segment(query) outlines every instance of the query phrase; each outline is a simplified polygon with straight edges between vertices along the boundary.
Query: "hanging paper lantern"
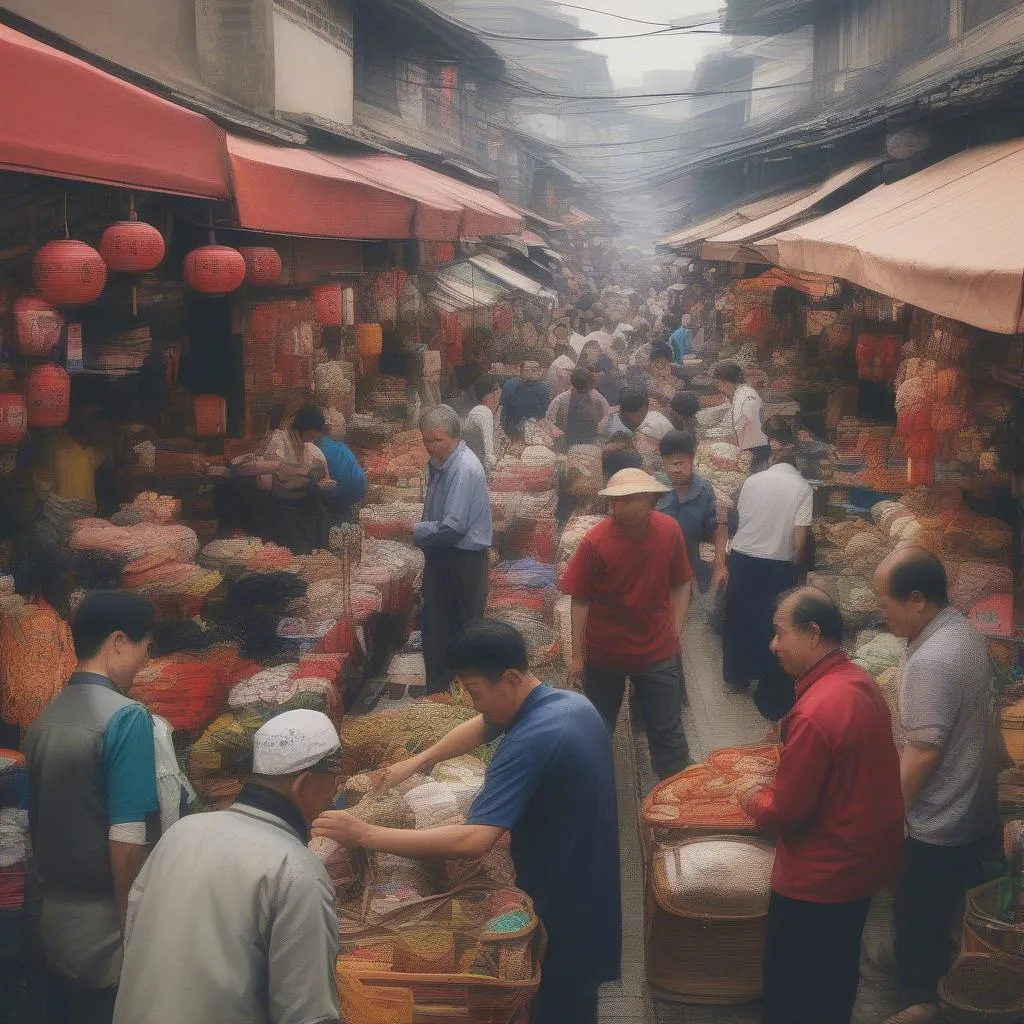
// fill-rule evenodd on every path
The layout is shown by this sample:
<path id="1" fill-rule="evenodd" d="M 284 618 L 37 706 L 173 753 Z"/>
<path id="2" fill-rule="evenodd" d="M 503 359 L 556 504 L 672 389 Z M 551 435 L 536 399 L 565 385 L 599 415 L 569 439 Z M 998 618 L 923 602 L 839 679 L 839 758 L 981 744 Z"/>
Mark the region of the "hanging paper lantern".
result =
<path id="1" fill-rule="evenodd" d="M 14 335 L 15 347 L 19 353 L 29 356 L 41 356 L 47 354 L 59 343 L 64 324 L 62 316 L 52 305 L 40 299 L 29 296 L 24 296 L 17 299 L 14 304 Z"/>
<path id="2" fill-rule="evenodd" d="M 357 352 L 363 357 L 375 357 L 381 355 L 383 338 L 381 325 L 376 323 L 369 324 L 356 324 L 355 329 L 355 339 Z"/>
<path id="3" fill-rule="evenodd" d="M 244 260 L 246 269 L 244 283 L 251 286 L 268 286 L 276 284 L 281 275 L 283 266 L 281 257 L 277 251 L 271 247 L 253 246 L 239 247 L 239 252 Z"/>
<path id="4" fill-rule="evenodd" d="M 186 282 L 193 290 L 206 294 L 221 295 L 233 292 L 241 286 L 246 274 L 246 264 L 238 250 L 227 246 L 211 244 L 192 250 L 184 259 L 184 277 Z"/>
<path id="5" fill-rule="evenodd" d="M 105 287 L 107 276 L 107 267 L 98 251 L 85 243 L 69 239 L 48 242 L 36 253 L 33 266 L 34 283 L 39 293 L 45 300 L 56 305 L 79 305 L 91 303 L 99 297 Z"/>
<path id="6" fill-rule="evenodd" d="M 316 322 L 322 326 L 343 326 L 343 290 L 341 284 L 324 284 L 314 286 L 312 292 L 315 308 Z"/>
<path id="7" fill-rule="evenodd" d="M 14 392 L 0 393 L 0 445 L 13 445 L 19 443 L 25 435 L 27 426 L 27 411 L 25 399 L 21 394 Z"/>
<path id="8" fill-rule="evenodd" d="M 120 273 L 143 273 L 155 269 L 165 256 L 165 242 L 158 228 L 143 221 L 129 220 L 115 223 L 105 229 L 100 241 L 99 250 L 101 256 L 109 269 Z"/>
<path id="9" fill-rule="evenodd" d="M 70 378 L 63 368 L 54 364 L 44 364 L 30 368 L 26 376 L 27 418 L 29 427 L 57 427 L 65 425 L 69 417 L 70 394 Z"/>

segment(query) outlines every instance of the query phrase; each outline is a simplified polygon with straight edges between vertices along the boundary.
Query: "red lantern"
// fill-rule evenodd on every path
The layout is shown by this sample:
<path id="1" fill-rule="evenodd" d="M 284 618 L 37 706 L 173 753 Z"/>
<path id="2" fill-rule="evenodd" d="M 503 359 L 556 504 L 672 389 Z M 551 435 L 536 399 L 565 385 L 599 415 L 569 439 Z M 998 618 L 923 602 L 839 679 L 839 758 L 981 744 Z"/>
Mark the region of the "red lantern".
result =
<path id="1" fill-rule="evenodd" d="M 63 319 L 58 311 L 48 303 L 35 297 L 25 296 L 17 299 L 14 304 L 15 347 L 21 354 L 29 356 L 42 356 L 49 352 L 59 343 L 64 324 Z"/>
<path id="2" fill-rule="evenodd" d="M 43 364 L 31 368 L 26 375 L 26 387 L 28 422 L 29 427 L 61 427 L 68 421 L 70 400 L 70 378 L 62 368 L 54 364 Z"/>
<path id="3" fill-rule="evenodd" d="M 100 240 L 99 251 L 108 268 L 116 272 L 129 273 L 142 273 L 150 271 L 157 267 L 165 256 L 165 245 L 163 237 L 157 228 L 143 221 L 130 220 L 118 222 L 106 228 Z"/>
<path id="4" fill-rule="evenodd" d="M 108 269 L 99 252 L 85 243 L 69 239 L 48 242 L 36 253 L 33 266 L 34 280 L 38 292 L 46 300 L 56 305 L 80 305 L 93 302 L 101 295 L 106 283 Z"/>
<path id="5" fill-rule="evenodd" d="M 184 276 L 187 284 L 194 290 L 205 294 L 220 295 L 234 291 L 241 286 L 246 274 L 246 264 L 238 250 L 226 246 L 210 244 L 193 250 L 184 259 Z"/>
<path id="6" fill-rule="evenodd" d="M 21 394 L 14 392 L 0 393 L 0 445 L 13 445 L 19 443 L 26 433 L 27 419 L 26 401 Z"/>
<path id="7" fill-rule="evenodd" d="M 321 326 L 343 326 L 343 311 L 342 288 L 341 284 L 323 284 L 314 286 L 312 290 L 316 320 Z"/>
<path id="8" fill-rule="evenodd" d="M 276 284 L 281 275 L 283 266 L 281 257 L 277 251 L 270 247 L 252 247 L 239 247 L 239 252 L 244 260 L 246 268 L 245 284 L 252 286 L 268 286 Z"/>

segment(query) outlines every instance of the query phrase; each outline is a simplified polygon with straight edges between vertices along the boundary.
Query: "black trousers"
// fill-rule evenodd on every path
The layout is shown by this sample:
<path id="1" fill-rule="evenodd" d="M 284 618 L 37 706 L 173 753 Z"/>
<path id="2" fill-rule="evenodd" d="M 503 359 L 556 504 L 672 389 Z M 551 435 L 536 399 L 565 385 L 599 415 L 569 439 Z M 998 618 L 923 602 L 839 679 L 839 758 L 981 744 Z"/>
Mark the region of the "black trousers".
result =
<path id="1" fill-rule="evenodd" d="M 764 987 L 762 1024 L 849 1024 L 857 993 L 861 939 L 870 903 L 869 899 L 837 904 L 823 904 L 791 899 L 772 892 L 769 904 L 764 961 Z"/>
<path id="2" fill-rule="evenodd" d="M 446 655 L 450 641 L 465 624 L 484 615 L 486 607 L 488 584 L 488 550 L 467 551 L 449 547 L 426 550 L 422 593 L 423 603 L 421 622 L 427 693 L 435 693 L 445 689 L 451 684 Z"/>
<path id="3" fill-rule="evenodd" d="M 937 983 L 948 971 L 953 958 L 952 922 L 967 889 L 984 882 L 983 860 L 990 841 L 986 838 L 966 845 L 939 846 L 908 838 L 906 846 L 904 871 L 895 891 L 895 949 L 901 1008 L 917 1004 L 937 1003 Z"/>
<path id="4" fill-rule="evenodd" d="M 45 1012 L 46 1024 L 111 1024 L 118 988 L 95 989 L 85 988 L 47 969 L 46 973 Z"/>
<path id="5" fill-rule="evenodd" d="M 537 995 L 533 1001 L 531 1011 L 530 1024 L 598 1024 L 598 991 L 579 991 L 552 984 L 545 984 L 542 974 L 542 981 Z"/>
<path id="6" fill-rule="evenodd" d="M 624 693 L 627 673 L 633 682 L 636 698 L 647 733 L 652 765 L 660 780 L 684 770 L 689 764 L 689 751 L 682 724 L 682 711 L 685 686 L 680 655 L 666 661 L 637 671 L 630 672 L 600 669 L 586 663 L 583 675 L 583 690 L 604 719 L 610 733 L 614 733 Z"/>

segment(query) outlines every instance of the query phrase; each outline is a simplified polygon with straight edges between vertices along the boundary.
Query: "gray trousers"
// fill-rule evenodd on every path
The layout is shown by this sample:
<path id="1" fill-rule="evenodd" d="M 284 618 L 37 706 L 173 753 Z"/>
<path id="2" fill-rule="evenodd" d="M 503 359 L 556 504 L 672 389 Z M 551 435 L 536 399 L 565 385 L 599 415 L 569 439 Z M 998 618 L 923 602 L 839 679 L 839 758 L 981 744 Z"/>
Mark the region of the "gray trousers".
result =
<path id="1" fill-rule="evenodd" d="M 633 681 L 637 701 L 647 734 L 653 769 L 661 780 L 684 770 L 690 763 L 688 746 L 682 724 L 684 685 L 681 657 L 677 655 L 671 659 L 640 670 L 630 672 L 601 669 L 585 663 L 583 678 L 583 690 L 604 719 L 610 733 L 614 732 L 624 694 L 626 675 Z"/>

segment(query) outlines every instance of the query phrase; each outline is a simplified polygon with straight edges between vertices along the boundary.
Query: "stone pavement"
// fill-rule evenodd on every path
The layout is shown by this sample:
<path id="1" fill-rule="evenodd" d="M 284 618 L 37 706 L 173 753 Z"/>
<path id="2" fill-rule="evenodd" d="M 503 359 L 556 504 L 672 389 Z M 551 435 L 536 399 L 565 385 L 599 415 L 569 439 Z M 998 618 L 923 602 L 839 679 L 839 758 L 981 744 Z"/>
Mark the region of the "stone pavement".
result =
<path id="1" fill-rule="evenodd" d="M 678 1003 L 652 999 L 644 978 L 643 908 L 644 884 L 641 847 L 637 825 L 639 802 L 656 781 L 650 766 L 645 737 L 636 723 L 629 721 L 625 708 L 614 742 L 619 801 L 624 943 L 622 981 L 603 989 L 599 1017 L 604 1024 L 759 1024 L 759 1006 L 725 1007 Z M 689 704 L 684 713 L 684 724 L 693 760 L 702 761 L 709 752 L 720 747 L 760 741 L 771 728 L 755 709 L 751 697 L 729 693 L 721 677 L 721 646 L 718 636 L 705 622 L 707 602 L 699 598 L 688 625 L 683 661 Z M 891 898 L 885 894 L 876 901 L 868 920 L 862 951 L 861 986 L 852 1024 L 879 1024 L 895 1011 L 892 972 Z"/>

